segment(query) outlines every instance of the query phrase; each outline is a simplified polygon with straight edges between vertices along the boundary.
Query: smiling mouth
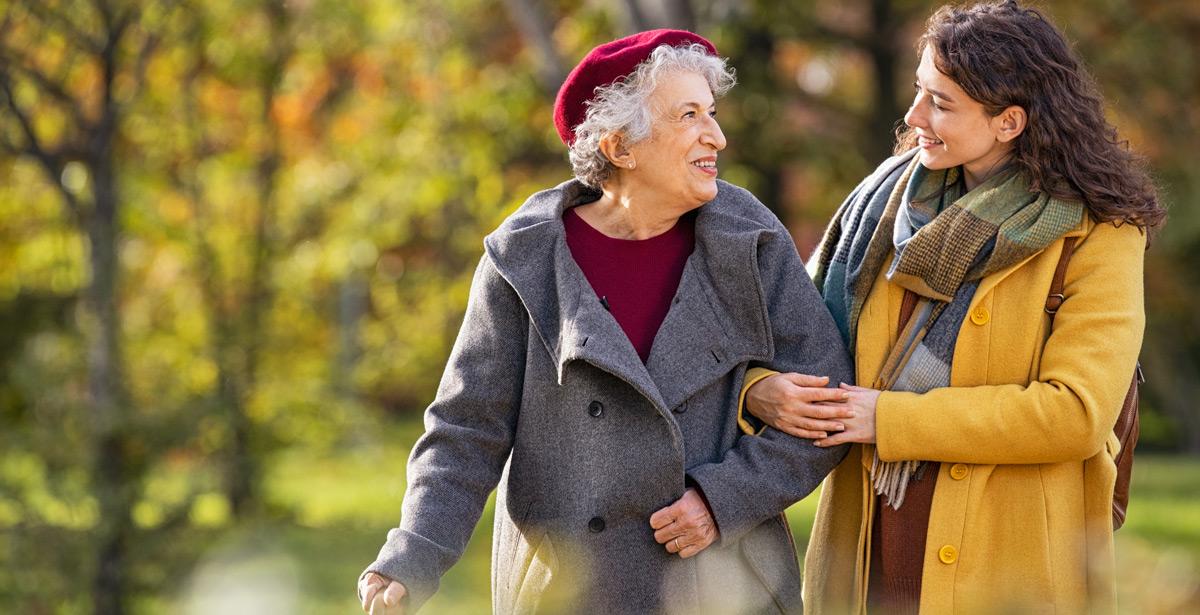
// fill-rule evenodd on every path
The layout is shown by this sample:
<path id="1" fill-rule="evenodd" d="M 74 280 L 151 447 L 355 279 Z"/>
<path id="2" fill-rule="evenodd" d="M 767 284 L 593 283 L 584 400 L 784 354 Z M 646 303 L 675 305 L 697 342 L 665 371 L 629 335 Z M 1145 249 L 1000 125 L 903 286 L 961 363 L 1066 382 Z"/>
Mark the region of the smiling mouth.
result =
<path id="1" fill-rule="evenodd" d="M 934 147 L 935 146 L 941 145 L 944 143 L 942 141 L 935 138 L 918 135 L 918 145 L 924 148 Z"/>
<path id="2" fill-rule="evenodd" d="M 693 166 L 699 169 L 704 173 L 711 176 L 715 176 L 717 173 L 717 167 L 716 160 L 698 160 L 690 163 Z"/>

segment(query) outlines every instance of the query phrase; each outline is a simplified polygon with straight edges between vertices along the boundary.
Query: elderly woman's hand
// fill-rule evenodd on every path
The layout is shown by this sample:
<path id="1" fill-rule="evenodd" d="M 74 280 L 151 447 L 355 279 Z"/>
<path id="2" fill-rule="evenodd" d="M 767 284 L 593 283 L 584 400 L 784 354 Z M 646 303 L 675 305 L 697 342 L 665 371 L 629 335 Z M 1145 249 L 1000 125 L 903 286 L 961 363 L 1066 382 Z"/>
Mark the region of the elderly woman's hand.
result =
<path id="1" fill-rule="evenodd" d="M 818 439 L 827 437 L 830 433 L 844 430 L 843 419 L 853 418 L 854 413 L 846 403 L 848 392 L 840 388 L 825 388 L 829 377 L 790 373 L 778 373 L 756 383 L 746 392 L 746 410 L 773 428 L 800 438 Z"/>
<path id="2" fill-rule="evenodd" d="M 371 572 L 363 576 L 359 583 L 359 595 L 363 610 L 370 615 L 403 615 L 405 611 L 402 601 L 407 592 L 405 586 L 399 582 L 393 581 L 375 573 Z"/>
<path id="3" fill-rule="evenodd" d="M 680 499 L 670 505 L 655 512 L 650 518 L 650 525 L 655 531 L 655 540 L 659 543 L 665 545 L 667 551 L 686 559 L 697 554 L 717 540 L 719 532 L 710 510 L 702 495 L 695 488 L 687 488 Z"/>
<path id="4" fill-rule="evenodd" d="M 876 439 L 876 409 L 878 398 L 881 392 L 873 389 L 842 384 L 841 389 L 848 393 L 848 403 L 855 416 L 843 420 L 846 428 L 840 433 L 818 440 L 814 444 L 821 447 L 832 446 L 845 443 L 874 443 Z"/>

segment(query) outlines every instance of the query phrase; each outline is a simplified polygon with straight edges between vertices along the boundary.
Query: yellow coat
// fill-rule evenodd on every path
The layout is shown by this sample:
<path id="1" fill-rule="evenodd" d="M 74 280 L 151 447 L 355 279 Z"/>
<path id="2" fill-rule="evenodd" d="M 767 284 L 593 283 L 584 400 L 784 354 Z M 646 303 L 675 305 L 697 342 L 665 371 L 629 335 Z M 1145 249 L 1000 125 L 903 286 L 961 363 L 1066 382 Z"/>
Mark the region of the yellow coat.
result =
<path id="1" fill-rule="evenodd" d="M 1133 225 L 1093 224 L 1087 217 L 1069 236 L 1081 237 L 1067 269 L 1063 302 L 1051 336 L 1043 304 L 1063 246 L 1061 240 L 1023 262 L 983 279 L 959 334 L 952 365 L 951 386 L 926 393 L 883 392 L 877 402 L 877 444 L 883 461 L 918 459 L 940 462 L 929 524 L 920 605 L 922 613 L 1055 612 L 1112 612 L 1115 608 L 1111 506 L 1118 442 L 1112 431 L 1141 347 L 1144 324 L 1142 271 L 1146 237 Z M 870 530 L 875 503 L 867 473 L 874 446 L 857 444 L 825 482 L 805 562 L 804 601 L 810 614 L 862 612 L 865 602 Z M 896 337 L 903 290 L 878 276 L 859 319 L 855 361 L 859 384 L 873 385 Z"/>

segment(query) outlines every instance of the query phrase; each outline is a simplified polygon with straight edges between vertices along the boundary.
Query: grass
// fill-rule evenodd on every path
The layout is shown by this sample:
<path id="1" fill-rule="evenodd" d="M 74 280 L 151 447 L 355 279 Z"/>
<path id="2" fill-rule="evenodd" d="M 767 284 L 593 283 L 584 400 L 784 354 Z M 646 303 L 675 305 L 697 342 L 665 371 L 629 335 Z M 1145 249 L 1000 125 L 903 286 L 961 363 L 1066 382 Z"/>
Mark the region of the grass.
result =
<path id="1" fill-rule="evenodd" d="M 315 614 L 357 612 L 354 583 L 363 566 L 373 558 L 388 529 L 398 520 L 408 448 L 418 427 L 409 427 L 350 449 L 324 455 L 297 452 L 281 455 L 271 469 L 267 497 L 278 508 L 294 511 L 294 522 L 256 523 L 230 529 L 211 544 L 188 580 L 173 595 L 146 602 L 142 610 L 193 613 L 288 612 Z M 1116 534 L 1122 611 L 1136 613 L 1200 612 L 1200 477 L 1200 458 L 1139 457 L 1136 464 L 1132 498 L 1127 525 Z M 430 613 L 482 613 L 490 611 L 490 541 L 494 499 L 490 501 L 461 561 L 444 577 L 441 589 L 423 611 Z M 787 513 L 801 549 L 807 541 L 816 506 L 815 495 L 793 506 Z"/>
<path id="2" fill-rule="evenodd" d="M 1192 457 L 1138 457 L 1135 461 L 1130 505 L 1125 525 L 1116 534 L 1119 602 L 1122 611 L 1141 613 L 1200 613 L 1200 459 Z"/>

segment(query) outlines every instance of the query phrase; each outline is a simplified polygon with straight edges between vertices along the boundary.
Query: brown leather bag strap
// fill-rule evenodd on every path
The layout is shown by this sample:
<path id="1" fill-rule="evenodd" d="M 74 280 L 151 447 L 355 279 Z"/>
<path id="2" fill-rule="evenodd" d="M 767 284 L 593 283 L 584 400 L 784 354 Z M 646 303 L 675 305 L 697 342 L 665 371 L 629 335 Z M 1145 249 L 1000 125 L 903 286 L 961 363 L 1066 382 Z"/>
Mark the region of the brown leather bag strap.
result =
<path id="1" fill-rule="evenodd" d="M 1065 298 L 1063 291 L 1066 270 L 1074 249 L 1077 238 L 1072 237 L 1064 239 L 1062 252 L 1056 268 L 1046 300 L 1045 310 L 1049 315 L 1052 323 L 1056 313 L 1061 306 Z"/>
<path id="2" fill-rule="evenodd" d="M 1132 474 L 1133 456 L 1139 434 L 1138 395 L 1138 385 L 1144 381 L 1140 364 L 1136 366 L 1128 391 L 1114 427 L 1114 431 L 1120 442 L 1120 450 L 1114 461 L 1117 472 L 1114 487 L 1112 506 L 1112 518 L 1114 531 L 1122 526 L 1126 518 Z M 1045 310 L 1049 315 L 1051 326 L 1057 312 L 1065 298 L 1063 292 L 1066 268 L 1074 249 L 1077 238 L 1066 238 L 1064 242 L 1063 249 L 1046 299 Z"/>
<path id="3" fill-rule="evenodd" d="M 903 295 L 898 323 L 898 327 L 899 331 L 903 331 L 910 319 L 916 305 L 919 299 L 919 295 L 910 290 L 905 289 Z"/>

